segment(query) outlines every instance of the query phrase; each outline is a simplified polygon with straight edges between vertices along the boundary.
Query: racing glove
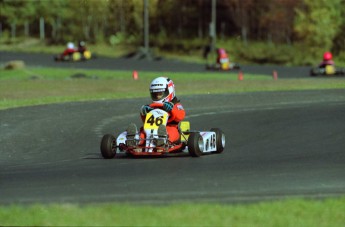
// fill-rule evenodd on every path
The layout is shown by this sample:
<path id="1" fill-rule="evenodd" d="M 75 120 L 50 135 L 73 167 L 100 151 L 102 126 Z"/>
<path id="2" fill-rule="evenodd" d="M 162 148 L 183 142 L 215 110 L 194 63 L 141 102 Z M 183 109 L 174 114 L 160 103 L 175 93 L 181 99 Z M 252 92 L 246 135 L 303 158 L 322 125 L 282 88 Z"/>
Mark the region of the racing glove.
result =
<path id="1" fill-rule="evenodd" d="M 163 109 L 168 112 L 169 112 L 173 109 L 174 105 L 172 102 L 164 102 L 163 105 Z"/>
<path id="2" fill-rule="evenodd" d="M 143 105 L 141 108 L 141 111 L 140 112 L 142 116 L 144 116 L 149 112 L 152 110 L 153 110 L 153 108 L 147 105 Z"/>

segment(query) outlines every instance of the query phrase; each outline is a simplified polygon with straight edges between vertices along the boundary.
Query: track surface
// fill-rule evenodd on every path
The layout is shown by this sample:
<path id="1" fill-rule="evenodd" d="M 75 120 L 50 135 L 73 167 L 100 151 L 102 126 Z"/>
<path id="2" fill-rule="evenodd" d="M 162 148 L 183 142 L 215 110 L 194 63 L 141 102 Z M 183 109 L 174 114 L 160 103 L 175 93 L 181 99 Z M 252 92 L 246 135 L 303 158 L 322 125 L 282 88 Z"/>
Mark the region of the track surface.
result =
<path id="1" fill-rule="evenodd" d="M 12 60 L 23 60 L 29 66 L 42 66 L 57 67 L 93 69 L 124 70 L 152 71 L 159 72 L 201 72 L 199 73 L 206 72 L 204 64 L 187 63 L 178 61 L 163 60 L 157 61 L 137 60 L 122 58 L 113 59 L 115 58 L 100 57 L 93 60 L 82 62 L 57 62 L 53 61 L 53 56 L 48 54 L 44 54 L 22 53 L 20 54 L 12 52 L 0 52 L 0 65 Z M 310 67 L 295 67 L 273 66 L 256 66 L 242 65 L 241 70 L 244 74 L 248 73 L 268 75 L 272 76 L 273 70 L 277 71 L 279 78 L 294 78 L 309 77 Z M 225 74 L 229 72 L 221 72 Z"/>
<path id="2" fill-rule="evenodd" d="M 325 91 L 279 92 L 192 96 L 180 96 L 185 107 L 192 129 L 207 130 L 213 127 L 221 128 L 228 137 L 224 153 L 194 158 L 184 155 L 178 157 L 133 159 L 122 156 L 111 160 L 102 159 L 99 152 L 99 143 L 103 134 L 123 131 L 131 121 L 140 124 L 138 110 L 143 103 L 148 103 L 149 99 L 118 100 L 60 104 L 11 109 L 0 111 L 0 204 L 35 202 L 95 202 L 110 201 L 144 203 L 160 203 L 184 201 L 240 202 L 282 198 L 292 196 L 323 197 L 345 195 L 345 90 L 326 90 Z"/>

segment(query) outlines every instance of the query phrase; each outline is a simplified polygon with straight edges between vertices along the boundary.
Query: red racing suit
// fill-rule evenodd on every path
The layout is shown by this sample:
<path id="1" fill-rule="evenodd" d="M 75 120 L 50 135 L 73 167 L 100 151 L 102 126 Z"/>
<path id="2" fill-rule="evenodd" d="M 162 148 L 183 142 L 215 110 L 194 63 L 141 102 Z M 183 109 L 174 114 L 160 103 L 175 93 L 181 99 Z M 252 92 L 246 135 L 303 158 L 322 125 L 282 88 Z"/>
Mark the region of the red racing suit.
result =
<path id="1" fill-rule="evenodd" d="M 180 134 L 178 130 L 178 126 L 179 122 L 183 120 L 185 116 L 185 111 L 182 105 L 179 100 L 175 97 L 171 102 L 174 103 L 173 109 L 169 112 L 169 116 L 168 121 L 166 127 L 169 141 L 173 143 L 178 141 L 180 138 Z M 140 138 L 145 138 L 145 134 L 143 130 L 143 127 L 141 127 L 140 132 Z M 153 108 L 157 108 L 157 104 L 152 102 L 149 106 Z M 141 118 L 144 123 L 146 116 L 141 115 Z"/>
<path id="2" fill-rule="evenodd" d="M 65 49 L 62 55 L 62 56 L 66 56 L 71 55 L 75 52 L 76 52 L 76 50 L 72 48 L 69 48 Z"/>
<path id="3" fill-rule="evenodd" d="M 217 63 L 219 64 L 223 63 L 220 61 L 223 60 L 223 59 L 229 61 L 229 57 L 225 50 L 225 49 L 220 48 L 220 49 L 217 50 Z"/>
<path id="4" fill-rule="evenodd" d="M 326 60 L 322 61 L 319 65 L 319 68 L 324 68 L 328 65 L 334 65 L 334 61 L 332 60 Z"/>

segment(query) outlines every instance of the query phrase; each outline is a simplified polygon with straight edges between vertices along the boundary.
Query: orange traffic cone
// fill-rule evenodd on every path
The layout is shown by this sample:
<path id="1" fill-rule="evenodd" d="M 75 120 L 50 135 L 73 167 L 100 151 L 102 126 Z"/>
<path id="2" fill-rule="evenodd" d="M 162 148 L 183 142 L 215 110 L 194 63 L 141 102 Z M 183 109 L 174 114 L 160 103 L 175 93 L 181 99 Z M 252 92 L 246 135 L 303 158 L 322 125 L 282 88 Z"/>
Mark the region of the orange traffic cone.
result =
<path id="1" fill-rule="evenodd" d="M 138 80 L 139 78 L 138 72 L 135 70 L 134 69 L 132 76 L 134 80 Z"/>
<path id="2" fill-rule="evenodd" d="M 277 80 L 278 78 L 278 74 L 276 70 L 274 70 L 272 74 L 274 80 Z"/>
<path id="3" fill-rule="evenodd" d="M 244 75 L 243 75 L 242 71 L 239 71 L 238 76 L 238 80 L 242 81 L 244 79 Z"/>

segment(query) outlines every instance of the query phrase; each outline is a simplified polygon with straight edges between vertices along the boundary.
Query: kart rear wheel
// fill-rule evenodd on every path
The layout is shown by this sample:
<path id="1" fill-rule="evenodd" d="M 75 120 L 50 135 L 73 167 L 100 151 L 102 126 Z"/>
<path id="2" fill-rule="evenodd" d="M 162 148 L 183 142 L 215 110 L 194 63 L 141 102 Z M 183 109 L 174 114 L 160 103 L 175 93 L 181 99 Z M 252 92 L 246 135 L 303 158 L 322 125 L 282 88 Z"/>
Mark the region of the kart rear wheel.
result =
<path id="1" fill-rule="evenodd" d="M 103 157 L 103 158 L 108 159 L 114 158 L 116 154 L 116 139 L 113 135 L 109 134 L 105 134 L 107 135 L 104 135 L 101 141 L 101 145 L 100 147 L 101 153 Z"/>
<path id="2" fill-rule="evenodd" d="M 337 69 L 336 71 L 336 75 L 341 75 L 339 76 L 345 75 L 345 69 Z"/>
<path id="3" fill-rule="evenodd" d="M 221 129 L 217 128 L 212 128 L 209 130 L 216 133 L 216 153 L 222 153 L 224 149 L 225 145 L 225 135 Z"/>
<path id="4" fill-rule="evenodd" d="M 197 132 L 192 132 L 194 133 L 190 133 L 188 140 L 188 144 L 187 142 L 189 154 L 193 157 L 199 157 L 203 154 L 204 144 L 202 136 Z"/>

